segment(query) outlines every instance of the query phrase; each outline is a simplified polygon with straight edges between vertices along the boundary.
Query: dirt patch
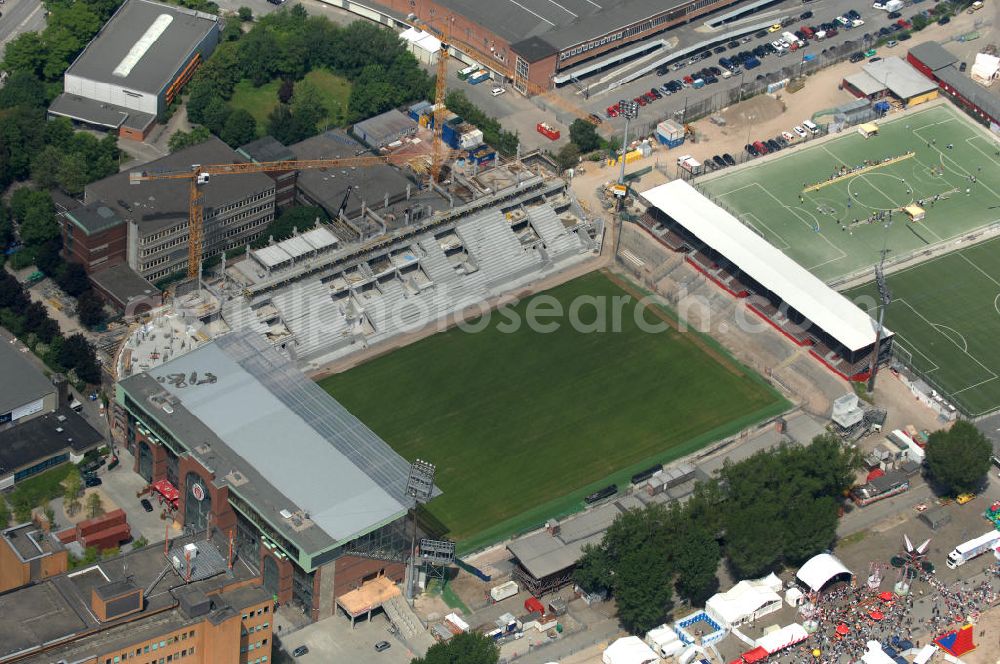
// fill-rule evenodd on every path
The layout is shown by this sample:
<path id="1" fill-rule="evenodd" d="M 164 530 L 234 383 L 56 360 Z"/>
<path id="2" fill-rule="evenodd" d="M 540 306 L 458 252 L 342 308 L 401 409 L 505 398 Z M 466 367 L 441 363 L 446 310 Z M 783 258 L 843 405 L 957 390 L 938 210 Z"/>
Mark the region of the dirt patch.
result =
<path id="1" fill-rule="evenodd" d="M 786 104 L 776 96 L 766 95 L 759 95 L 724 110 L 721 115 L 726 122 L 725 126 L 720 128 L 723 134 L 743 133 L 752 126 L 758 126 L 758 120 L 775 118 L 786 111 Z"/>
<path id="2" fill-rule="evenodd" d="M 66 511 L 64 502 L 62 519 L 72 525 L 91 518 L 89 515 L 88 502 L 89 496 L 95 494 L 101 497 L 102 514 L 118 509 L 118 505 L 103 491 L 98 487 L 85 489 L 80 499 L 80 508 L 72 515 Z"/>

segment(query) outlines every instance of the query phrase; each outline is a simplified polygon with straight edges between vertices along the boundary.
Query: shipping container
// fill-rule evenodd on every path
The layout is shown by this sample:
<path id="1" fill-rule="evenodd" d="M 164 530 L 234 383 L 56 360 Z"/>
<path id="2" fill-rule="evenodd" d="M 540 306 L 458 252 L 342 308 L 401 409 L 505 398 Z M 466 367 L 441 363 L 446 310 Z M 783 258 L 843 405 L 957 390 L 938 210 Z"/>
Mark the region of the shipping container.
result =
<path id="1" fill-rule="evenodd" d="M 466 80 L 473 74 L 481 69 L 478 65 L 472 65 L 461 70 L 457 73 L 457 77 L 461 80 Z"/>
<path id="2" fill-rule="evenodd" d="M 560 131 L 556 129 L 544 122 L 539 122 L 536 126 L 536 130 L 541 134 L 554 141 L 559 139 L 561 135 Z"/>
<path id="3" fill-rule="evenodd" d="M 495 603 L 514 596 L 519 592 L 519 588 L 516 582 L 512 580 L 494 587 L 490 589 L 490 597 Z"/>
<path id="4" fill-rule="evenodd" d="M 490 75 L 489 70 L 481 69 L 468 77 L 467 82 L 473 85 L 477 85 L 482 82 L 490 79 Z"/>

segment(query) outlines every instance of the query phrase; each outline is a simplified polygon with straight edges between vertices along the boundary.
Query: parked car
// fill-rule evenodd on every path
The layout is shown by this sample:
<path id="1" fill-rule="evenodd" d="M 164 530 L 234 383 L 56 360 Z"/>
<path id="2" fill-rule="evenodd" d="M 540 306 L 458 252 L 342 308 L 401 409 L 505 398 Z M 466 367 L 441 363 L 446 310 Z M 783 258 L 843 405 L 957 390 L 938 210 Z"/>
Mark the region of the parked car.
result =
<path id="1" fill-rule="evenodd" d="M 781 30 L 783 26 L 779 23 L 777 23 L 772 25 L 766 30 L 769 32 L 777 32 Z"/>
<path id="2" fill-rule="evenodd" d="M 103 482 L 101 478 L 91 476 L 93 477 L 87 477 L 84 482 L 85 486 L 89 488 L 94 487 L 100 486 Z"/>
<path id="3" fill-rule="evenodd" d="M 767 146 L 770 152 L 778 152 L 781 148 L 780 144 L 776 140 L 772 139 L 768 139 L 765 143 Z"/>
<path id="4" fill-rule="evenodd" d="M 793 132 L 801 138 L 806 138 L 807 134 L 806 130 L 801 126 L 793 126 Z"/>
<path id="5" fill-rule="evenodd" d="M 657 99 L 661 99 L 663 95 L 660 91 L 655 88 L 651 88 L 648 94 L 649 94 L 656 98 Z"/>
<path id="6" fill-rule="evenodd" d="M 807 20 L 813 17 L 813 12 L 811 11 L 805 11 L 799 16 L 800 20 Z"/>
<path id="7" fill-rule="evenodd" d="M 754 37 L 759 39 L 760 38 L 767 37 L 765 36 L 769 33 L 768 32 L 767 30 L 761 30 L 756 33 L 755 33 Z"/>
<path id="8" fill-rule="evenodd" d="M 781 134 L 782 138 L 784 138 L 786 142 L 793 142 L 795 139 L 795 135 L 790 132 L 784 130 Z"/>
<path id="9" fill-rule="evenodd" d="M 720 155 L 715 155 L 712 159 L 713 163 L 719 168 L 724 168 L 727 164 Z"/>
<path id="10" fill-rule="evenodd" d="M 753 143 L 753 147 L 756 148 L 757 152 L 762 155 L 767 155 L 770 151 L 766 144 L 759 140 Z"/>
<path id="11" fill-rule="evenodd" d="M 389 649 L 391 646 L 389 642 L 384 640 L 376 643 L 374 647 L 376 652 L 382 652 Z"/>
<path id="12" fill-rule="evenodd" d="M 644 96 L 639 96 L 635 98 L 634 98 L 633 102 L 634 101 L 641 106 L 643 106 L 647 105 L 647 102 Z"/>
<path id="13" fill-rule="evenodd" d="M 614 118 L 618 116 L 619 112 L 618 106 L 616 103 L 615 105 L 609 106 L 606 110 L 607 114 L 609 118 Z"/>
<path id="14" fill-rule="evenodd" d="M 950 17 L 946 16 L 942 16 L 937 22 L 938 25 L 945 25 L 949 23 L 950 21 Z"/>
<path id="15" fill-rule="evenodd" d="M 959 67 L 959 71 L 964 73 L 967 69 L 967 64 L 966 62 L 962 62 Z"/>
<path id="16" fill-rule="evenodd" d="M 889 40 L 886 44 L 887 49 L 888 48 L 893 48 L 898 45 L 898 41 L 894 40 Z"/>
<path id="17" fill-rule="evenodd" d="M 741 43 L 737 40 L 733 40 L 729 42 L 728 41 L 727 45 L 729 49 L 734 49 L 739 48 L 740 44 Z"/>
<path id="18" fill-rule="evenodd" d="M 756 150 L 755 146 L 751 144 L 747 144 L 746 146 L 745 144 L 745 151 L 753 157 L 757 156 L 758 155 L 758 151 Z"/>
<path id="19" fill-rule="evenodd" d="M 119 458 L 115 456 L 108 465 L 107 470 L 110 471 L 117 467 L 120 463 Z"/>
<path id="20" fill-rule="evenodd" d="M 713 51 L 715 54 L 719 54 L 724 53 L 727 49 L 726 45 L 721 45 L 714 48 Z"/>
<path id="21" fill-rule="evenodd" d="M 736 162 L 734 157 L 730 153 L 726 153 L 722 155 L 722 157 L 725 163 L 729 166 L 733 166 Z"/>
<path id="22" fill-rule="evenodd" d="M 887 18 L 892 19 L 897 19 L 901 17 L 901 13 L 898 11 L 893 11 L 893 12 L 888 13 Z"/>
<path id="23" fill-rule="evenodd" d="M 304 645 L 298 647 L 293 650 L 292 655 L 295 657 L 301 657 L 309 653 L 309 648 Z"/>
<path id="24" fill-rule="evenodd" d="M 145 498 L 140 500 L 140 504 L 146 513 L 150 513 L 154 511 L 153 506 L 149 500 Z"/>
<path id="25" fill-rule="evenodd" d="M 869 59 L 869 63 L 874 63 L 882 60 L 882 58 L 880 57 L 874 57 Z"/>
<path id="26" fill-rule="evenodd" d="M 864 60 L 864 54 L 860 52 L 856 52 L 851 55 L 849 59 L 851 63 L 856 63 Z"/>

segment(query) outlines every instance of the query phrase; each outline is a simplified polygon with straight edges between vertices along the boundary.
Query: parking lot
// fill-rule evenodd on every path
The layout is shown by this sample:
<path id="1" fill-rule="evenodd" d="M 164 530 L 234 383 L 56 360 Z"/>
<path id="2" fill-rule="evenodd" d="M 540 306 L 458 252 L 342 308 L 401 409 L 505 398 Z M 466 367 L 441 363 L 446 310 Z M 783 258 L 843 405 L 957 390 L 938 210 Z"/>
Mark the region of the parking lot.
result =
<path id="1" fill-rule="evenodd" d="M 294 632 L 280 636 L 283 649 L 290 654 L 301 646 L 306 646 L 310 652 L 293 660 L 305 664 L 354 664 L 358 662 L 369 662 L 373 664 L 408 664 L 416 655 L 389 632 L 389 622 L 383 613 L 378 613 L 372 617 L 371 621 L 359 620 L 352 631 L 350 620 L 342 615 L 335 615 L 304 627 Z M 382 640 L 390 643 L 390 648 L 381 652 L 375 652 L 374 645 Z"/>

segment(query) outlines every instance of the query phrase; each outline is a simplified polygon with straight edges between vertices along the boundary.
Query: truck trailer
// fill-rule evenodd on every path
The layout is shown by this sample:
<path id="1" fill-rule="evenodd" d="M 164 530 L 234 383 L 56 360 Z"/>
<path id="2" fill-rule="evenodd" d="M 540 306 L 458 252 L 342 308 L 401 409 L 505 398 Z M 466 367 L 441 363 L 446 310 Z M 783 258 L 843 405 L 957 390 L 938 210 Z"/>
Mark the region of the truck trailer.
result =
<path id="1" fill-rule="evenodd" d="M 948 554 L 946 563 L 949 568 L 954 569 L 959 566 L 988 551 L 993 550 L 1000 546 L 1000 532 L 994 529 L 978 537 L 958 545 L 953 551 Z"/>

